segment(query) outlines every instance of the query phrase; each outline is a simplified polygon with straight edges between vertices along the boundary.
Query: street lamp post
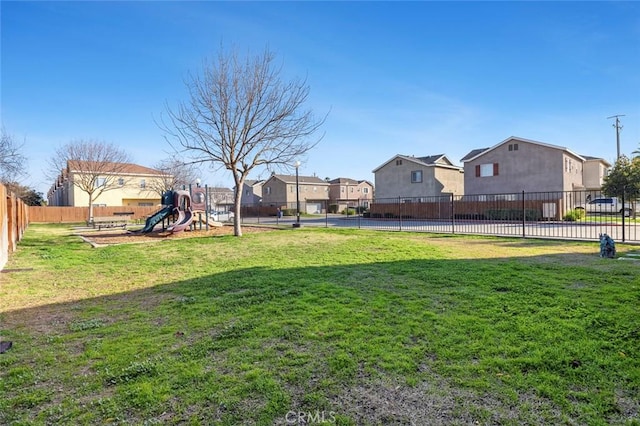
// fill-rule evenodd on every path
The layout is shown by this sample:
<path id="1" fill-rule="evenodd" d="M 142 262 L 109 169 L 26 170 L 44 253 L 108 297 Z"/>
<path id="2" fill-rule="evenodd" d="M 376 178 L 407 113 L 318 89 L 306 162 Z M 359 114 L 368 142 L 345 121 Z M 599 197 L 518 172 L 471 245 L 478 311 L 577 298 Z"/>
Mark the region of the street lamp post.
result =
<path id="1" fill-rule="evenodd" d="M 300 209 L 299 188 L 299 170 L 300 162 L 296 161 L 294 165 L 295 166 L 296 174 L 296 223 L 293 224 L 293 227 L 297 228 L 301 226 L 300 223 Z"/>

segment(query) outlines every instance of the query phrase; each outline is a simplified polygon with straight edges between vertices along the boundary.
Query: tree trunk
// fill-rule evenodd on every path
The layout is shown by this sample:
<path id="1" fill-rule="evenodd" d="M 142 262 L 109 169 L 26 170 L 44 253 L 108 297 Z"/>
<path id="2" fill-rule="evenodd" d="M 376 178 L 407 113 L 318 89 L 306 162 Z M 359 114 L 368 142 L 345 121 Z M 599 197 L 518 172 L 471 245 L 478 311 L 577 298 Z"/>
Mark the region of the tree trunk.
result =
<path id="1" fill-rule="evenodd" d="M 244 178 L 241 177 L 240 179 L 236 179 L 236 186 L 234 196 L 234 236 L 242 236 L 241 221 L 241 205 L 242 189 L 244 182 Z"/>
<path id="2" fill-rule="evenodd" d="M 93 193 L 88 193 L 89 199 L 88 220 L 87 222 L 88 224 L 92 222 L 93 220 Z"/>

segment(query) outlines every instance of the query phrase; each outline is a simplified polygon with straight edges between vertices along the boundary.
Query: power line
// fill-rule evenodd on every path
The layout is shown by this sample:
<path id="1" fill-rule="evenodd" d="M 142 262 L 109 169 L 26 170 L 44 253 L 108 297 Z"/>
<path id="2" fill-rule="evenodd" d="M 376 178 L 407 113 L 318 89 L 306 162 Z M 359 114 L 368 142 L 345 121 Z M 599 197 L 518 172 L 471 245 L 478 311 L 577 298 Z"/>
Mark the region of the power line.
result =
<path id="1" fill-rule="evenodd" d="M 616 131 L 617 153 L 617 159 L 621 158 L 620 157 L 620 131 L 621 131 L 623 127 L 620 123 L 619 117 L 623 117 L 626 115 L 622 114 L 618 115 L 611 116 L 606 118 L 609 119 L 615 118 L 615 124 L 613 124 L 613 127 L 615 127 Z"/>

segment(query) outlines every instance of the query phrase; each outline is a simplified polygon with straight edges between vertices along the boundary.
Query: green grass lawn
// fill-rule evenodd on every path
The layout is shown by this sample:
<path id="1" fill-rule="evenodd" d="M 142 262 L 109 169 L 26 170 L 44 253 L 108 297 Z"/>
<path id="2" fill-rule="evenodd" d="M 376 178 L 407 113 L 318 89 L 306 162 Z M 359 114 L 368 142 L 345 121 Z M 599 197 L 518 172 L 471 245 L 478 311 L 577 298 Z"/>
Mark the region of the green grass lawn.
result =
<path id="1" fill-rule="evenodd" d="M 0 337 L 14 342 L 13 348 L 0 356 L 0 424 L 225 424 L 232 425 L 341 424 L 346 425 L 431 424 L 640 424 L 640 262 L 598 258 L 599 244 L 332 229 L 291 229 L 229 237 L 210 237 L 93 248 L 61 226 L 32 225 L 5 269 L 14 270 L 0 275 Z M 619 255 L 638 248 L 618 244 Z"/>

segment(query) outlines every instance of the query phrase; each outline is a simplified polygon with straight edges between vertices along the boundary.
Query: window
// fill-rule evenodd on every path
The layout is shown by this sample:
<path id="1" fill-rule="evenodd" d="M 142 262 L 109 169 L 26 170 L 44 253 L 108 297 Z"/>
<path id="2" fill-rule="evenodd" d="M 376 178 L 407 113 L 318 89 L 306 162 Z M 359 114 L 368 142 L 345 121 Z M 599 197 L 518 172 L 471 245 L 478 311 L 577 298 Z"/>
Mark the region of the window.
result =
<path id="1" fill-rule="evenodd" d="M 354 191 L 354 187 L 351 187 L 350 190 L 351 193 L 355 192 Z"/>
<path id="2" fill-rule="evenodd" d="M 96 178 L 95 185 L 96 188 L 102 187 L 106 185 L 106 179 L 104 178 Z"/>
<path id="3" fill-rule="evenodd" d="M 496 176 L 499 174 L 498 171 L 498 163 L 488 163 L 490 164 L 486 164 L 476 165 L 475 171 L 476 177 L 485 177 Z"/>
<path id="4" fill-rule="evenodd" d="M 341 188 L 341 193 L 344 193 L 345 191 L 345 187 L 342 187 L 341 185 L 340 190 Z"/>
<path id="5" fill-rule="evenodd" d="M 508 146 L 508 150 L 511 151 L 517 151 L 518 149 L 518 145 L 517 143 L 515 144 L 509 144 Z"/>
<path id="6" fill-rule="evenodd" d="M 295 193 L 295 185 L 291 185 L 290 188 L 290 193 Z"/>
<path id="7" fill-rule="evenodd" d="M 369 188 L 367 187 L 365 187 L 361 190 L 363 190 L 363 193 L 368 194 L 369 192 Z"/>
<path id="8" fill-rule="evenodd" d="M 124 186 L 124 178 L 119 178 L 118 181 L 118 185 L 120 186 Z"/>
<path id="9" fill-rule="evenodd" d="M 271 189 L 270 187 L 266 187 L 265 189 L 266 191 L 266 195 L 270 195 L 271 193 Z"/>
<path id="10" fill-rule="evenodd" d="M 144 189 L 145 187 L 146 189 L 146 183 L 145 179 L 141 179 L 140 182 L 140 188 Z"/>
<path id="11" fill-rule="evenodd" d="M 402 161 L 401 159 L 397 159 L 396 162 L 396 164 L 397 166 L 402 165 Z"/>
<path id="12" fill-rule="evenodd" d="M 421 183 L 422 181 L 422 171 L 412 171 L 411 174 L 411 182 L 414 183 Z"/>

